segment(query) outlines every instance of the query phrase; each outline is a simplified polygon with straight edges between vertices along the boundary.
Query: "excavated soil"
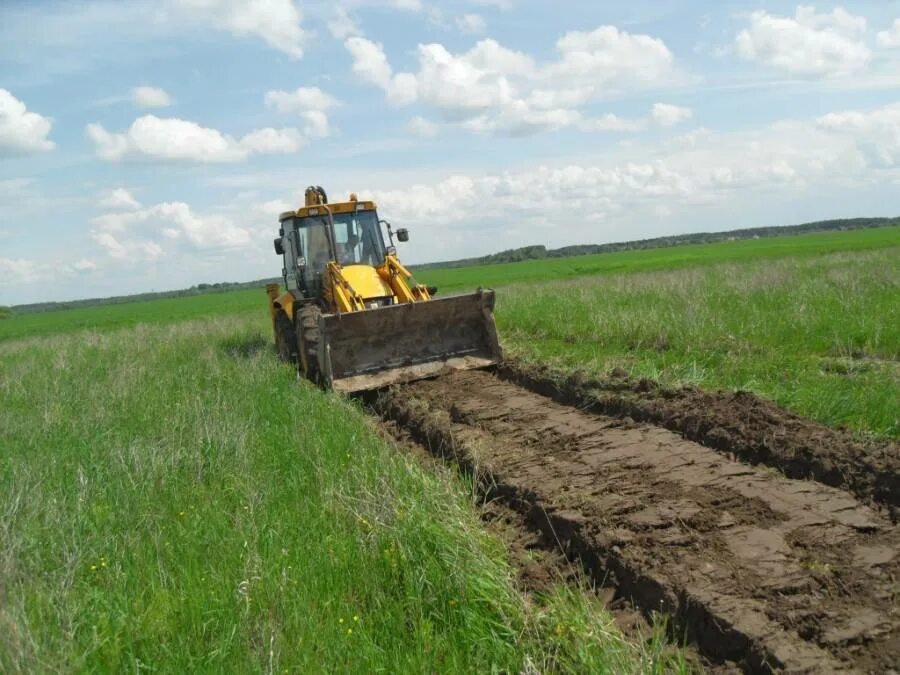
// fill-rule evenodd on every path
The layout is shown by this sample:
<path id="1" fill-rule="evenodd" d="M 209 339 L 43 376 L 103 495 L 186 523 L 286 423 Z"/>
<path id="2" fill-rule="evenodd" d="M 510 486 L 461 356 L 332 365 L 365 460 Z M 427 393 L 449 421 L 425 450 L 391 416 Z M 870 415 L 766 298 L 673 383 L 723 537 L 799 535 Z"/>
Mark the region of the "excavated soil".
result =
<path id="1" fill-rule="evenodd" d="M 379 410 L 437 453 L 449 456 L 477 476 L 484 492 L 538 525 L 573 558 L 579 558 L 598 582 L 606 582 L 649 617 L 656 610 L 672 616 L 675 636 L 688 638 L 712 663 L 736 663 L 748 671 L 832 672 L 837 671 L 888 672 L 900 662 L 900 617 L 897 613 L 900 571 L 900 527 L 850 492 L 811 481 L 791 479 L 763 465 L 750 465 L 633 416 L 610 416 L 564 404 L 487 371 L 468 371 L 414 383 L 381 393 Z"/>
<path id="2" fill-rule="evenodd" d="M 844 430 L 831 428 L 799 416 L 749 392 L 712 392 L 690 387 L 670 389 L 648 380 L 637 381 L 613 377 L 603 381 L 563 375 L 546 369 L 509 362 L 499 368 L 500 376 L 562 402 L 608 415 L 655 423 L 704 445 L 736 456 L 745 461 L 777 468 L 789 478 L 815 480 L 850 492 L 862 500 L 884 506 L 895 522 L 900 514 L 900 445 L 891 441 L 865 441 Z"/>

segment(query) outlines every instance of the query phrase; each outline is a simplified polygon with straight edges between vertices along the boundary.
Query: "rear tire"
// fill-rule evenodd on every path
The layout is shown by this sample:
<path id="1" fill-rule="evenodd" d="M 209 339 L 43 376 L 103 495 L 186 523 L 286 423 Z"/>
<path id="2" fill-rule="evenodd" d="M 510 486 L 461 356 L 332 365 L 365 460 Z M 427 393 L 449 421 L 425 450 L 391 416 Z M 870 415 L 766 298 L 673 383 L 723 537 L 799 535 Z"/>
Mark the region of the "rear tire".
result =
<path id="1" fill-rule="evenodd" d="M 284 362 L 297 363 L 297 342 L 295 330 L 290 320 L 285 312 L 279 310 L 275 320 L 276 343 L 279 359 Z"/>
<path id="2" fill-rule="evenodd" d="M 299 337 L 298 341 L 299 351 L 299 369 L 302 374 L 313 383 L 321 384 L 321 378 L 319 368 L 319 345 L 320 341 L 319 328 L 319 317 L 322 311 L 316 304 L 308 304 L 299 309 L 296 315 L 296 333 Z"/>

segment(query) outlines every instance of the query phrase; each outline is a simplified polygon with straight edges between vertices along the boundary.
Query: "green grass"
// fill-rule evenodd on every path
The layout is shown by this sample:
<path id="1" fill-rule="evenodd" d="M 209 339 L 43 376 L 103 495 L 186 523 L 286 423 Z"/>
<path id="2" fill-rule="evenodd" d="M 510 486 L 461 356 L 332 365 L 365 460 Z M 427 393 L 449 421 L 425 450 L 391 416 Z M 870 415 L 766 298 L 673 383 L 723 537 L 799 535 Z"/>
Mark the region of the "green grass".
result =
<path id="1" fill-rule="evenodd" d="M 543 281 L 606 274 L 660 271 L 712 265 L 728 262 L 746 262 L 783 257 L 813 257 L 834 252 L 871 250 L 900 245 L 900 226 L 873 229 L 809 234 L 672 247 L 562 258 L 554 258 L 452 269 L 433 269 L 422 272 L 420 281 L 437 286 L 441 292 L 468 290 L 480 286 L 495 288 L 515 283 Z"/>
<path id="2" fill-rule="evenodd" d="M 602 376 L 617 367 L 636 377 L 647 377 L 668 384 L 750 390 L 825 424 L 849 427 L 865 434 L 897 438 L 900 391 L 900 247 L 877 250 L 717 265 L 662 272 L 623 274 L 508 287 L 499 295 L 498 324 L 507 350 L 525 359 Z"/>
<path id="3" fill-rule="evenodd" d="M 591 672 L 657 672 L 686 669 L 685 661 L 658 638 L 639 646 L 623 639 L 596 600 L 565 587 L 529 602 L 516 590 L 501 542 L 485 534 L 472 503 L 472 487 L 456 475 L 437 476 L 379 438 L 353 403 L 300 382 L 272 356 L 261 292 L 254 313 L 169 324 L 182 310 L 156 312 L 163 322 L 113 330 L 72 332 L 0 342 L 0 672 L 68 671 L 261 672 L 357 671 L 424 672 L 521 672 L 528 669 Z M 120 320 L 134 321 L 124 308 L 114 308 Z"/>
<path id="4" fill-rule="evenodd" d="M 530 601 L 517 591 L 500 542 L 484 534 L 471 501 L 472 487 L 457 476 L 434 475 L 373 434 L 363 413 L 343 398 L 318 392 L 276 363 L 269 348 L 263 289 L 17 316 L 0 323 L 0 672 L 119 670 L 304 672 L 310 670 L 647 672 L 688 667 L 657 635 L 639 646 L 624 640 L 592 597 L 565 586 Z M 881 436 L 897 437 L 900 228 L 885 228 L 427 272 L 422 279 L 446 290 L 499 286 L 497 320 L 508 352 L 562 368 L 602 374 L 615 367 L 670 383 L 750 389 L 821 421 Z"/>
<path id="5" fill-rule="evenodd" d="M 22 314 L 0 321 L 0 340 L 76 331 L 86 329 L 111 329 L 133 326 L 143 323 L 164 324 L 187 320 L 237 314 L 259 313 L 261 297 L 265 306 L 265 293 L 261 288 L 221 293 L 209 293 L 203 295 L 152 300 Z"/>

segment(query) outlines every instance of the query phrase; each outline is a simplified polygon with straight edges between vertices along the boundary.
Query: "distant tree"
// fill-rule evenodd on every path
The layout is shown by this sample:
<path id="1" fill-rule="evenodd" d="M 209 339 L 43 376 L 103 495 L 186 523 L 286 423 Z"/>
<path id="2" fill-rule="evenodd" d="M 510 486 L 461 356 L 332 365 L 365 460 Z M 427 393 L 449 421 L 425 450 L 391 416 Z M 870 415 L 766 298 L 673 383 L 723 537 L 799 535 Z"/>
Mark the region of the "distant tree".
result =
<path id="1" fill-rule="evenodd" d="M 11 307 L 0 305 L 0 320 L 5 319 L 12 318 L 13 314 Z"/>

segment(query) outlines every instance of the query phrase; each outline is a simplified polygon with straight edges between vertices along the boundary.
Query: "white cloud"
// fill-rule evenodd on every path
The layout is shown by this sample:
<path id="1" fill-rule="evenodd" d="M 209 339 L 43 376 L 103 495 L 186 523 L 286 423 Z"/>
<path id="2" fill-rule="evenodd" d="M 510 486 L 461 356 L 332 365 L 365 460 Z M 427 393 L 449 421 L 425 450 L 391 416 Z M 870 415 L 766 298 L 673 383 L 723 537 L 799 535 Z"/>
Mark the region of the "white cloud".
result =
<path id="1" fill-rule="evenodd" d="M 278 90 L 267 92 L 265 96 L 266 105 L 273 108 L 282 113 L 295 113 L 313 110 L 327 110 L 339 104 L 337 100 L 317 87 L 301 87 L 291 92 Z"/>
<path id="2" fill-rule="evenodd" d="M 284 129 L 264 128 L 249 133 L 242 138 L 239 143 L 241 149 L 248 153 L 263 154 L 280 154 L 297 152 L 304 143 L 304 138 L 298 130 L 289 128 Z"/>
<path id="3" fill-rule="evenodd" d="M 166 107 L 172 104 L 171 97 L 163 89 L 149 86 L 140 86 L 132 89 L 132 101 L 137 107 L 148 108 Z"/>
<path id="4" fill-rule="evenodd" d="M 163 161 L 209 163 L 232 162 L 244 160 L 251 154 L 293 153 L 303 145 L 303 136 L 295 129 L 278 129 L 266 128 L 253 131 L 238 140 L 215 129 L 203 127 L 193 122 L 174 118 L 161 118 L 151 115 L 146 115 L 135 120 L 125 133 L 112 133 L 95 123 L 88 125 L 86 131 L 88 138 L 94 143 L 96 155 L 104 160 L 114 161 L 129 157 L 136 157 Z"/>
<path id="5" fill-rule="evenodd" d="M 55 144 L 47 138 L 52 125 L 50 120 L 36 113 L 28 111 L 26 105 L 7 90 L 0 88 L 0 156 L 11 154 L 25 154 L 48 151 L 54 148 Z"/>
<path id="6" fill-rule="evenodd" d="M 818 118 L 817 123 L 820 128 L 852 140 L 860 156 L 867 165 L 875 167 L 900 167 L 900 103 L 868 111 L 848 111 L 831 113 Z"/>
<path id="7" fill-rule="evenodd" d="M 345 7 L 340 5 L 335 8 L 334 17 L 327 22 L 329 30 L 334 37 L 340 40 L 344 40 L 349 37 L 356 36 L 361 34 L 361 30 L 356 22 L 348 13 Z"/>
<path id="8" fill-rule="evenodd" d="M 890 48 L 900 48 L 900 18 L 894 20 L 893 25 L 887 30 L 877 32 L 877 42 L 879 46 Z"/>
<path id="9" fill-rule="evenodd" d="M 235 224 L 230 218 L 220 215 L 197 215 L 185 202 L 164 202 L 136 211 L 104 214 L 93 219 L 92 239 L 114 260 L 156 260 L 165 254 L 181 250 L 189 252 L 235 250 L 252 245 L 253 239 L 250 230 Z"/>
<path id="10" fill-rule="evenodd" d="M 0 257 L 0 285 L 12 285 L 34 281 L 40 278 L 39 268 L 33 261 L 21 258 L 13 259 Z"/>
<path id="11" fill-rule="evenodd" d="M 463 32 L 469 34 L 480 34 L 485 32 L 487 26 L 485 20 L 479 14 L 473 13 L 466 13 L 456 18 L 455 22 L 458 29 Z"/>
<path id="12" fill-rule="evenodd" d="M 662 40 L 646 35 L 638 35 L 619 30 L 613 26 L 602 26 L 591 32 L 570 31 L 557 41 L 557 49 L 560 53 L 560 61 L 548 65 L 543 77 L 562 82 L 569 86 L 590 86 L 598 93 L 604 90 L 618 90 L 633 89 L 651 83 L 659 83 L 672 74 L 675 58 Z"/>
<path id="13" fill-rule="evenodd" d="M 900 180 L 900 103 L 872 110 L 835 113 L 813 120 L 787 120 L 754 131 L 721 133 L 699 130 L 664 144 L 636 142 L 597 160 L 488 173 L 456 174 L 427 181 L 400 182 L 394 187 L 362 191 L 364 195 L 377 200 L 383 212 L 395 221 L 422 224 L 414 236 L 429 260 L 497 250 L 499 239 L 512 246 L 533 242 L 576 243 L 634 237 L 634 227 L 690 209 L 696 214 L 698 208 L 759 202 L 762 197 L 799 198 L 861 183 L 886 184 Z M 477 211 L 478 227 L 468 227 L 458 214 Z M 559 227 L 560 212 L 580 214 L 562 231 Z"/>
<path id="14" fill-rule="evenodd" d="M 380 87 L 385 91 L 388 101 L 396 105 L 402 105 L 414 102 L 417 98 L 416 81 L 412 75 L 402 74 L 394 75 L 381 44 L 374 42 L 362 37 L 350 37 L 345 42 L 345 46 L 351 54 L 353 58 L 352 70 L 362 80 Z"/>
<path id="15" fill-rule="evenodd" d="M 309 36 L 303 27 L 303 17 L 298 5 L 294 0 L 170 0 L 177 9 L 185 10 L 197 19 L 228 31 L 237 36 L 253 36 L 262 39 L 270 46 L 298 60 L 303 54 L 303 46 Z"/>
<path id="16" fill-rule="evenodd" d="M 421 102 L 431 106 L 446 120 L 476 133 L 529 134 L 576 125 L 584 120 L 577 107 L 593 100 L 627 90 L 671 80 L 673 76 L 673 57 L 662 41 L 645 35 L 633 35 L 612 26 L 603 26 L 591 32 L 569 32 L 557 41 L 558 59 L 541 64 L 525 53 L 507 48 L 492 39 L 483 39 L 466 52 L 455 54 L 439 43 L 420 44 L 417 51 L 418 72 L 395 74 L 380 44 L 361 37 L 350 38 L 345 43 L 353 58 L 353 70 L 362 80 L 381 87 L 389 104 L 400 105 Z M 613 126 L 610 120 L 600 119 L 595 126 Z"/>
<path id="17" fill-rule="evenodd" d="M 603 116 L 581 122 L 580 127 L 584 131 L 617 132 L 634 132 L 641 131 L 647 128 L 646 120 L 625 118 L 612 114 L 607 114 Z"/>
<path id="18" fill-rule="evenodd" d="M 337 100 L 317 87 L 301 87 L 293 91 L 269 91 L 265 96 L 266 105 L 282 113 L 296 115 L 305 121 L 304 134 L 310 138 L 323 138 L 329 136 L 331 131 L 327 114 L 327 110 L 340 104 Z"/>
<path id="19" fill-rule="evenodd" d="M 420 116 L 415 116 L 407 123 L 407 130 L 415 136 L 422 138 L 434 138 L 439 132 L 439 125 Z"/>
<path id="20" fill-rule="evenodd" d="M 83 258 L 72 264 L 73 270 L 79 273 L 86 273 L 96 271 L 97 265 L 95 261 L 85 258 Z"/>
<path id="21" fill-rule="evenodd" d="M 97 203 L 99 207 L 106 210 L 129 209 L 137 209 L 141 208 L 141 204 L 137 201 L 129 191 L 124 188 L 116 188 L 106 192 Z"/>
<path id="22" fill-rule="evenodd" d="M 736 46 L 738 54 L 745 59 L 800 75 L 833 77 L 846 76 L 862 69 L 871 59 L 871 51 L 865 43 L 866 19 L 850 14 L 840 7 L 827 14 L 817 14 L 813 7 L 799 6 L 793 18 L 770 15 L 764 11 L 754 11 L 750 16 L 750 25 L 736 36 Z"/>
<path id="23" fill-rule="evenodd" d="M 653 104 L 651 115 L 655 122 L 661 126 L 666 127 L 670 127 L 675 126 L 691 118 L 694 112 L 689 108 L 670 104 L 660 103 Z"/>

